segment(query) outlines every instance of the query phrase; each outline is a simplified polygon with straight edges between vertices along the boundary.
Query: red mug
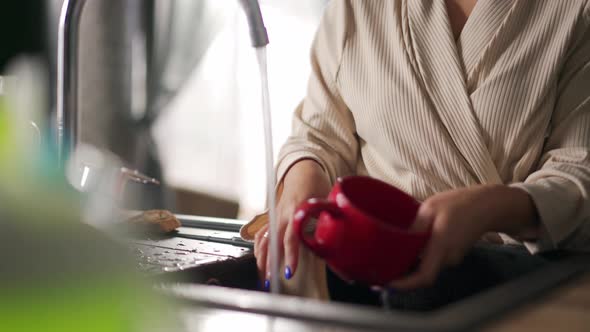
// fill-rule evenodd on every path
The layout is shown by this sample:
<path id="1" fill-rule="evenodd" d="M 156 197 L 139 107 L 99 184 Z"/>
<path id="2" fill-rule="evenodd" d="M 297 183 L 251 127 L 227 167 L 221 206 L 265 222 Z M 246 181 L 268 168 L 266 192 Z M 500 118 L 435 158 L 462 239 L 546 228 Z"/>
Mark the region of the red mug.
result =
<path id="1" fill-rule="evenodd" d="M 408 230 L 416 216 L 420 203 L 412 197 L 391 185 L 373 178 L 362 176 L 352 176 L 338 179 L 327 199 L 310 199 L 299 206 L 294 215 L 293 226 L 303 243 L 317 255 L 325 260 L 329 267 L 343 279 L 371 285 L 384 285 L 406 273 L 417 262 L 418 256 L 430 237 L 430 232 L 416 232 Z M 318 218 L 314 234 L 308 234 L 305 229 L 311 218 Z"/>

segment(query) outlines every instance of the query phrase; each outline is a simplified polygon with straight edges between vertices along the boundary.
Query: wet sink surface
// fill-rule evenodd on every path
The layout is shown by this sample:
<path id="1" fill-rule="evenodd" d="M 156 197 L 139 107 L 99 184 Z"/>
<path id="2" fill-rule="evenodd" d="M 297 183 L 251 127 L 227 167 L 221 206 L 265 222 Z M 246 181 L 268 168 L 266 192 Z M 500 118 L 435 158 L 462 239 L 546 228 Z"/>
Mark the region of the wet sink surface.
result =
<path id="1" fill-rule="evenodd" d="M 425 312 L 395 310 L 388 312 L 382 309 L 339 303 L 326 303 L 298 298 L 283 296 L 268 295 L 264 293 L 191 284 L 176 284 L 163 289 L 164 293 L 180 301 L 187 312 L 201 308 L 208 310 L 220 310 L 227 313 L 240 313 L 250 315 L 248 319 L 257 320 L 271 318 L 294 320 L 306 326 L 302 331 L 337 331 L 342 330 L 357 331 L 470 331 L 480 328 L 486 323 L 499 317 L 511 309 L 523 304 L 557 286 L 588 270 L 590 266 L 590 255 L 583 256 L 569 256 L 550 263 L 524 276 L 487 290 L 465 299 L 437 309 Z M 204 331 L 198 326 L 190 331 Z"/>
<path id="2" fill-rule="evenodd" d="M 331 292 L 337 302 L 326 303 L 291 297 L 270 295 L 259 291 L 251 291 L 257 289 L 257 273 L 251 249 L 243 246 L 230 244 L 237 233 L 238 226 L 231 225 L 222 230 L 194 230 L 182 236 L 157 240 L 135 241 L 138 257 L 143 257 L 142 264 L 154 264 L 145 261 L 147 257 L 169 257 L 171 264 L 189 262 L 185 266 L 163 274 L 173 277 L 174 282 L 162 285 L 164 292 L 183 303 L 183 312 L 188 314 L 184 318 L 194 331 L 207 331 L 209 325 L 199 323 L 195 315 L 206 315 L 209 322 L 216 322 L 221 327 L 229 321 L 218 317 L 234 317 L 236 321 L 248 321 L 257 326 L 267 327 L 267 318 L 279 319 L 284 326 L 294 326 L 292 322 L 297 322 L 301 331 L 324 330 L 369 331 L 374 330 L 421 331 L 427 330 L 442 331 L 471 330 L 513 308 L 524 303 L 587 270 L 590 266 L 590 255 L 559 254 L 554 257 L 533 256 L 492 250 L 476 251 L 466 258 L 466 263 L 454 270 L 445 272 L 430 292 L 423 290 L 404 294 L 398 293 L 391 297 L 394 310 L 386 311 L 382 308 L 378 295 L 371 293 L 372 301 L 359 301 L 368 291 L 362 287 L 338 284 L 337 280 L 331 282 Z M 487 275 L 494 275 L 477 287 L 469 289 L 469 282 Z M 449 290 L 453 289 L 454 296 L 448 298 L 432 296 Z M 224 233 L 216 236 L 227 243 L 203 240 L 212 238 L 214 232 Z M 225 287 L 206 286 L 212 280 Z M 415 299 L 429 299 L 425 306 Z M 358 305 L 358 303 L 371 304 L 375 306 Z M 206 263 L 199 263 L 203 258 Z"/>

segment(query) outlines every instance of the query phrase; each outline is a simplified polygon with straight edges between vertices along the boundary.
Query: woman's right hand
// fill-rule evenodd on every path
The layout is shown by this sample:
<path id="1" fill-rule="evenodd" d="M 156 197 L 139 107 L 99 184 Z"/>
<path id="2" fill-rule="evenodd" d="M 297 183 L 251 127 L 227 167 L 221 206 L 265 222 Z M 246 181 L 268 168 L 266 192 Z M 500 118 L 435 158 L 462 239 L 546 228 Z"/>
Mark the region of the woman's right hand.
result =
<path id="1" fill-rule="evenodd" d="M 299 262 L 299 238 L 295 233 L 291 222 L 296 208 L 304 201 L 310 198 L 325 198 L 329 194 L 331 187 L 329 178 L 318 163 L 310 159 L 306 159 L 298 162 L 292 166 L 283 178 L 283 190 L 277 205 L 277 209 L 279 244 L 280 251 L 279 256 L 280 261 L 284 262 L 285 268 L 284 274 L 286 279 L 290 279 L 295 275 Z M 270 277 L 270 259 L 269 248 L 268 225 L 266 225 L 257 232 L 255 238 L 254 253 L 256 258 L 258 271 L 262 281 L 265 280 L 264 287 L 268 289 Z"/>

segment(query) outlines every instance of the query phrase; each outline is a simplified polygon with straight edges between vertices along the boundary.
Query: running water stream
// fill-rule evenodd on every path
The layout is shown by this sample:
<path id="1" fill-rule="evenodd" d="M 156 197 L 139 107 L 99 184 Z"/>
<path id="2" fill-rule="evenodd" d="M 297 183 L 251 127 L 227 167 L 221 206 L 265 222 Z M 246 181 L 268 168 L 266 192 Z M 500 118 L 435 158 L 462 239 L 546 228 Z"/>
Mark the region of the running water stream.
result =
<path id="1" fill-rule="evenodd" d="M 262 97 L 262 107 L 264 128 L 267 188 L 267 201 L 269 212 L 269 229 L 270 245 L 269 249 L 270 253 L 270 270 L 271 274 L 270 281 L 270 292 L 276 294 L 280 293 L 279 282 L 280 278 L 279 269 L 279 254 L 278 223 L 276 211 L 276 195 L 275 191 L 276 177 L 274 169 L 274 157 L 272 137 L 272 127 L 270 101 L 268 82 L 267 63 L 267 51 L 265 46 L 256 48 L 256 53 L 259 65 Z"/>

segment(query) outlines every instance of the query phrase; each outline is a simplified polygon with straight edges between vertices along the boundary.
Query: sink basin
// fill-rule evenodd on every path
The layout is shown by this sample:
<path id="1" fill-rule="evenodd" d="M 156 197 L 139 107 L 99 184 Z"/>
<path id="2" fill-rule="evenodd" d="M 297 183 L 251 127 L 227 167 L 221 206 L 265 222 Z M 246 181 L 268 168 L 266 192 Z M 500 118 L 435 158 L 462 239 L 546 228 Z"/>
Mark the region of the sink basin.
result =
<path id="1" fill-rule="evenodd" d="M 442 274 L 434 288 L 444 289 L 469 284 L 469 278 L 479 278 L 487 274 L 495 274 L 495 279 L 479 290 L 460 291 L 454 299 L 430 303 L 426 308 L 404 304 L 409 299 L 431 296 L 422 291 L 393 295 L 391 303 L 394 309 L 387 311 L 380 306 L 379 297 L 374 294 L 375 303 L 359 301 L 359 293 L 371 293 L 354 286 L 338 285 L 338 281 L 331 280 L 331 293 L 336 289 L 344 294 L 332 294 L 335 301 L 328 303 L 293 297 L 273 295 L 257 290 L 257 275 L 254 257 L 248 245 L 235 239 L 240 223 L 231 222 L 216 224 L 216 220 L 193 218 L 179 218 L 183 225 L 178 234 L 182 241 L 207 241 L 231 247 L 241 254 L 220 261 L 165 274 L 167 282 L 160 284 L 161 291 L 182 303 L 187 326 L 196 326 L 194 330 L 201 331 L 201 326 L 194 317 L 240 317 L 246 321 L 257 322 L 265 326 L 269 317 L 281 321 L 284 326 L 300 325 L 302 331 L 330 328 L 349 331 L 397 330 L 404 331 L 443 331 L 472 330 L 499 315 L 540 295 L 590 269 L 590 255 L 559 253 L 551 256 L 509 255 L 493 250 L 475 251 L 467 257 L 464 265 L 473 265 L 469 271 L 459 267 L 447 275 Z M 505 275 L 493 266 L 498 262 L 504 266 L 512 266 Z M 359 303 L 370 304 L 374 306 L 359 305 Z M 226 319 L 218 319 L 227 324 Z"/>
<path id="2" fill-rule="evenodd" d="M 192 313 L 196 315 L 203 315 L 209 311 L 211 315 L 228 314 L 239 314 L 252 320 L 267 324 L 265 319 L 272 318 L 301 324 L 301 331 L 329 330 L 364 331 L 469 331 L 479 328 L 487 322 L 516 307 L 577 276 L 582 272 L 590 270 L 590 255 L 567 255 L 528 274 L 465 299 L 428 312 L 389 311 L 363 306 L 340 303 L 328 303 L 286 296 L 279 296 L 245 290 L 216 287 L 194 284 L 176 284 L 163 287 L 161 291 L 182 303 L 190 331 Z"/>

